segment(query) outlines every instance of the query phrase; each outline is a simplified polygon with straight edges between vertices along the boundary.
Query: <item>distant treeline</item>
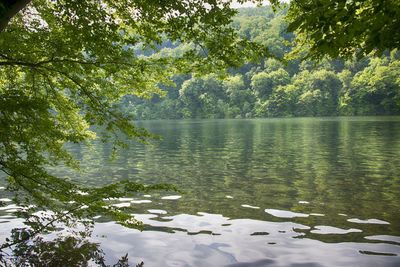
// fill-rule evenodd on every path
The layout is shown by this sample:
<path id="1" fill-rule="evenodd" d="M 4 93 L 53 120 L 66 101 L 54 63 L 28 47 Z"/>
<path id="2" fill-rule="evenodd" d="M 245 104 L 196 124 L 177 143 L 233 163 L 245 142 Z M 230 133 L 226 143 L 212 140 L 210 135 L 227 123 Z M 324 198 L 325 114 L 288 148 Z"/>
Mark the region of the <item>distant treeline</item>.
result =
<path id="1" fill-rule="evenodd" d="M 193 77 L 189 75 L 182 75 L 174 78 L 176 86 L 164 87 L 166 95 L 162 97 L 155 95 L 150 99 L 144 99 L 133 96 L 126 96 L 122 101 L 120 106 L 122 110 L 137 119 L 217 118 L 285 117 L 290 116 L 328 116 L 363 115 L 393 115 L 400 114 L 400 53 L 396 51 L 388 51 L 384 56 L 365 58 L 358 60 L 331 60 L 325 59 L 320 62 L 306 61 L 294 58 L 286 64 L 270 57 L 257 64 L 248 64 L 236 69 L 228 70 L 229 76 L 222 79 L 217 74 L 211 74 L 204 77 Z M 243 36 L 266 45 L 275 56 L 281 57 L 293 49 L 291 42 L 294 36 L 292 33 L 286 33 L 286 24 L 283 19 L 284 11 L 276 14 L 268 7 L 243 9 L 234 19 L 233 24 Z M 185 47 L 167 42 L 159 53 L 169 55 L 182 53 Z"/>

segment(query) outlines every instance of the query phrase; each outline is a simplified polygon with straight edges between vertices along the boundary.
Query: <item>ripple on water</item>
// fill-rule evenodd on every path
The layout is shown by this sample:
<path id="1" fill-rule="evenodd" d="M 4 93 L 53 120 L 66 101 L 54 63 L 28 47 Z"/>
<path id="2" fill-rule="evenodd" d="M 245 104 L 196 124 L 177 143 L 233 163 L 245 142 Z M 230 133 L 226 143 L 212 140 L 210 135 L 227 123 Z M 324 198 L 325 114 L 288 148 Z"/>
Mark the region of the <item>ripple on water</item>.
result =
<path id="1" fill-rule="evenodd" d="M 150 200 L 132 200 L 131 203 L 136 204 L 140 204 L 149 203 L 153 202 Z"/>
<path id="2" fill-rule="evenodd" d="M 309 214 L 307 214 L 295 212 L 283 210 L 273 209 L 265 209 L 265 212 L 273 216 L 281 218 L 287 218 L 304 217 L 309 217 Z"/>
<path id="3" fill-rule="evenodd" d="M 400 245 L 400 236 L 384 235 L 376 235 L 372 236 L 367 236 L 363 238 L 370 240 L 382 241 L 396 243 Z"/>
<path id="4" fill-rule="evenodd" d="M 397 254 L 393 253 L 380 252 L 372 251 L 360 250 L 359 253 L 368 255 L 383 256 L 397 256 Z"/>
<path id="5" fill-rule="evenodd" d="M 353 223 L 364 224 L 382 224 L 387 225 L 391 223 L 382 220 L 376 219 L 369 219 L 363 220 L 356 218 L 353 218 L 346 220 Z"/>
<path id="6" fill-rule="evenodd" d="M 309 204 L 309 202 L 307 201 L 298 201 L 299 204 Z"/>
<path id="7" fill-rule="evenodd" d="M 0 207 L 0 211 L 3 211 L 10 212 L 10 210 L 14 210 L 12 212 L 15 210 L 18 210 L 23 208 L 14 204 L 11 204 L 6 206 Z"/>
<path id="8" fill-rule="evenodd" d="M 325 215 L 324 214 L 316 213 L 310 213 L 310 216 L 315 216 L 324 217 Z"/>
<path id="9" fill-rule="evenodd" d="M 157 214 L 167 214 L 167 211 L 163 210 L 154 209 L 153 209 L 146 210 L 150 213 Z"/>
<path id="10" fill-rule="evenodd" d="M 181 198 L 181 196 L 179 195 L 173 195 L 169 196 L 165 196 L 160 199 L 167 200 L 176 200 Z"/>
<path id="11" fill-rule="evenodd" d="M 129 207 L 131 206 L 131 203 L 129 202 L 124 202 L 122 203 L 113 204 L 111 205 L 118 208 Z"/>
<path id="12" fill-rule="evenodd" d="M 118 200 L 123 202 L 127 201 L 131 201 L 135 199 L 131 198 L 128 198 L 124 197 L 126 198 L 122 197 L 120 198 L 118 198 Z"/>
<path id="13" fill-rule="evenodd" d="M 248 205 L 246 204 L 242 204 L 241 207 L 253 209 L 260 209 L 260 207 Z"/>
<path id="14" fill-rule="evenodd" d="M 150 220 L 154 215 L 148 214 L 139 218 L 155 227 L 150 231 L 139 232 L 135 230 L 123 228 L 115 224 L 109 223 L 96 224 L 93 236 L 101 236 L 105 233 L 109 237 L 108 241 L 102 243 L 102 249 L 112 255 L 121 252 L 120 247 L 115 247 L 115 244 L 123 245 L 124 252 L 129 253 L 130 257 L 138 257 L 150 266 L 175 266 L 179 262 L 178 266 L 269 266 L 264 263 L 275 262 L 271 266 L 366 266 L 397 266 L 399 259 L 395 257 L 388 257 L 383 260 L 381 256 L 393 256 L 398 254 L 398 246 L 392 244 L 347 242 L 339 243 L 326 243 L 307 238 L 295 238 L 302 236 L 296 229 L 310 230 L 307 226 L 291 222 L 271 222 L 246 219 L 232 219 L 216 214 L 208 214 L 203 212 L 196 215 L 181 214 L 167 217 L 169 221 Z M 326 226 L 317 226 L 321 231 L 344 234 L 344 231 L 350 232 L 350 230 Z M 157 227 L 175 229 L 174 234 L 158 231 L 154 231 Z"/>
<path id="15" fill-rule="evenodd" d="M 310 231 L 311 233 L 318 234 L 345 234 L 358 232 L 362 232 L 362 230 L 358 229 L 350 228 L 352 229 L 344 229 L 336 227 L 328 226 L 315 226 L 314 229 Z"/>

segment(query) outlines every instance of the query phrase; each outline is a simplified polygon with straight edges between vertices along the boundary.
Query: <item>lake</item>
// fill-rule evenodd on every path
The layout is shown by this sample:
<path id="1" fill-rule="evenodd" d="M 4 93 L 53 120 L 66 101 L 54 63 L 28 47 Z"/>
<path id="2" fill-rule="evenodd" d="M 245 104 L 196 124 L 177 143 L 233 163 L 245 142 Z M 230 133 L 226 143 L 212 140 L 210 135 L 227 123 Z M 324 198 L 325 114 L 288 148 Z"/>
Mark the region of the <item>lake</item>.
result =
<path id="1" fill-rule="evenodd" d="M 96 143 L 92 147 L 73 145 L 68 147 L 82 163 L 82 172 L 78 174 L 67 173 L 62 167 L 51 171 L 87 184 L 98 185 L 125 179 L 147 183 L 171 183 L 177 185 L 184 193 L 160 192 L 120 200 L 121 204 L 129 206 L 139 219 L 147 224 L 144 232 L 128 229 L 98 217 L 90 240 L 99 242 L 108 262 L 114 262 L 127 253 L 131 264 L 143 261 L 145 266 L 400 266 L 400 117 L 352 117 L 348 118 L 311 118 L 216 120 L 148 121 L 137 123 L 161 136 L 161 140 L 145 145 L 133 143 L 129 149 L 121 150 L 117 158 L 111 161 L 111 145 Z M 13 205 L 0 209 L 0 223 L 2 238 L 17 220 L 12 215 Z"/>

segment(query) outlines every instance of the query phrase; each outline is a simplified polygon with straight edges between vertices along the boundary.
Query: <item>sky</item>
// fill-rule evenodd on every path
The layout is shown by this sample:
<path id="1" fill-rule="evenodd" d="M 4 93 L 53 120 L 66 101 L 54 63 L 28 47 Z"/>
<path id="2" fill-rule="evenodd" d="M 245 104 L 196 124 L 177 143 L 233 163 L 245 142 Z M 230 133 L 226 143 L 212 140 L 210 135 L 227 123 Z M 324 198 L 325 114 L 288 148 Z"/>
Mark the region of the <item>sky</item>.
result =
<path id="1" fill-rule="evenodd" d="M 236 2 L 236 1 L 232 1 L 234 2 L 230 5 L 234 8 L 247 7 L 255 7 L 256 5 L 257 4 L 251 3 L 247 3 L 241 4 Z M 268 1 L 266 1 L 264 0 L 262 4 L 262 5 L 266 5 L 270 2 Z"/>

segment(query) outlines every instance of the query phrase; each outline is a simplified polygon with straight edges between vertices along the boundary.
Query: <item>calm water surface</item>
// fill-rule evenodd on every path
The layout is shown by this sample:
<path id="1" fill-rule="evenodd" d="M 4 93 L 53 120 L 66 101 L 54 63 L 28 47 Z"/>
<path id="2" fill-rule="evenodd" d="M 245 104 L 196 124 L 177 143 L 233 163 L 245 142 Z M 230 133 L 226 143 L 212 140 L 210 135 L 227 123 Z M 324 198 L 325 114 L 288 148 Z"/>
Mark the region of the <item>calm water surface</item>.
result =
<path id="1" fill-rule="evenodd" d="M 110 160 L 111 149 L 109 145 L 97 143 L 92 147 L 70 146 L 71 150 L 82 163 L 83 171 L 79 174 L 68 174 L 72 179 L 89 184 L 98 185 L 125 179 L 148 183 L 175 183 L 185 194 L 165 192 L 148 195 L 138 195 L 131 199 L 121 199 L 147 226 L 144 232 L 125 228 L 101 218 L 96 223 L 92 238 L 93 242 L 99 242 L 109 261 L 115 262 L 120 257 L 128 253 L 132 263 L 144 260 L 145 266 L 400 266 L 400 117 L 359 117 L 355 118 L 307 118 L 285 119 L 161 121 L 140 122 L 140 125 L 164 138 L 146 146 L 133 143 L 129 150 L 122 150 L 117 160 Z M 11 205 L 0 211 L 3 236 L 12 222 Z M 67 175 L 65 170 L 61 168 L 52 171 L 60 175 Z"/>

